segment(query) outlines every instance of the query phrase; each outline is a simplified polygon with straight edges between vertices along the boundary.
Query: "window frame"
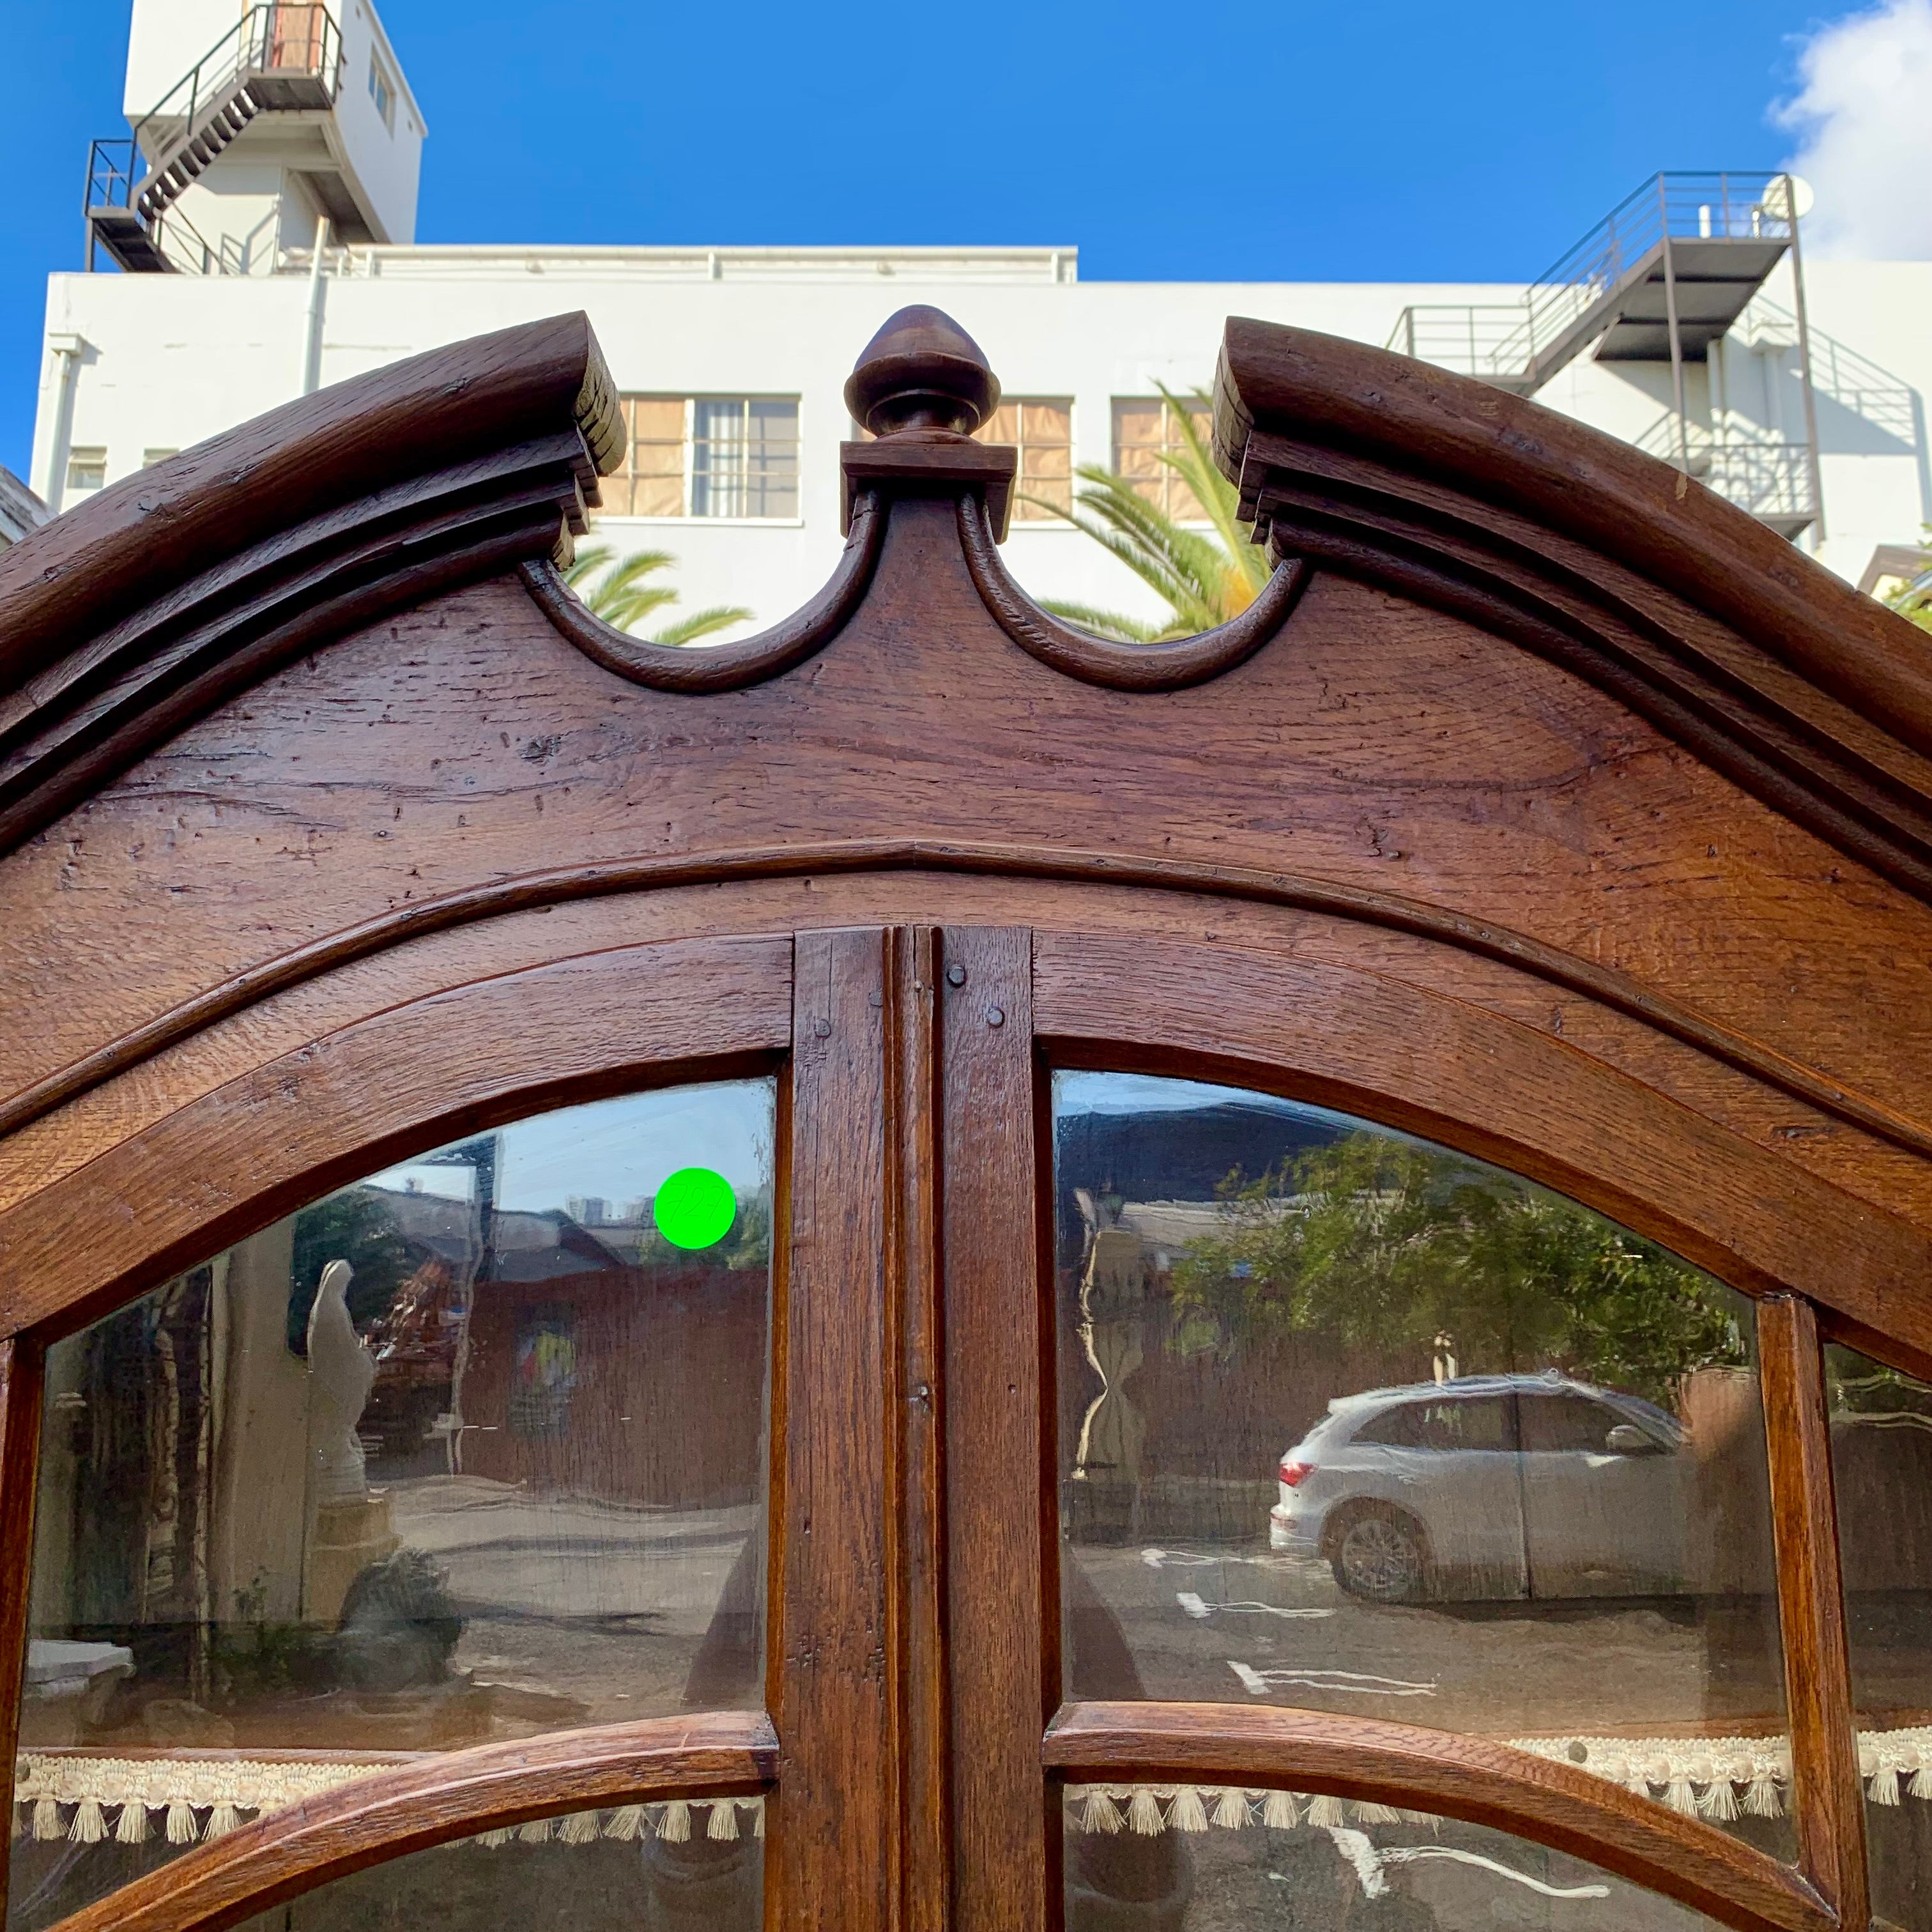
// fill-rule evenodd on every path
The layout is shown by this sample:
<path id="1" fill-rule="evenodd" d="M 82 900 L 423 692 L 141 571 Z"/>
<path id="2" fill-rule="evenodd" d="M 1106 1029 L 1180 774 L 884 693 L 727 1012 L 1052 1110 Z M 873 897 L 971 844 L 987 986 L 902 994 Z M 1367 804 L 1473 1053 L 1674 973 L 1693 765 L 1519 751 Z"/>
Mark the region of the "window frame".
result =
<path id="1" fill-rule="evenodd" d="M 1178 490 L 1192 497 L 1192 491 L 1166 458 L 1185 445 L 1172 435 L 1172 414 L 1166 399 L 1157 394 L 1154 397 L 1118 394 L 1109 398 L 1110 464 L 1114 473 L 1125 477 L 1136 494 L 1152 503 L 1142 484 L 1157 482 L 1160 493 L 1156 506 L 1184 530 L 1212 530 L 1213 522 L 1197 501 L 1198 516 L 1178 515 L 1172 506 Z M 1124 444 L 1120 432 L 1122 405 L 1136 406 L 1150 403 L 1156 408 L 1162 434 L 1160 443 Z M 1158 457 L 1156 476 L 1128 478 L 1121 463 L 1122 450 L 1128 446 L 1150 451 Z M 1210 448 L 1212 442 L 1211 407 L 1187 394 L 1175 399 L 1194 418 Z"/>
<path id="2" fill-rule="evenodd" d="M 634 405 L 640 402 L 677 403 L 681 407 L 679 478 L 680 508 L 676 513 L 603 510 L 598 513 L 601 520 L 676 526 L 786 528 L 802 527 L 803 398 L 794 393 L 751 392 L 734 394 L 625 390 L 616 398 L 625 413 L 626 464 L 605 485 L 621 482 L 633 504 L 640 482 L 668 481 L 669 472 L 642 477 L 635 468 Z M 744 411 L 759 402 L 789 404 L 794 414 L 791 483 L 797 507 L 791 514 L 776 516 L 700 514 L 695 510 L 698 409 L 701 403 L 737 403 Z"/>

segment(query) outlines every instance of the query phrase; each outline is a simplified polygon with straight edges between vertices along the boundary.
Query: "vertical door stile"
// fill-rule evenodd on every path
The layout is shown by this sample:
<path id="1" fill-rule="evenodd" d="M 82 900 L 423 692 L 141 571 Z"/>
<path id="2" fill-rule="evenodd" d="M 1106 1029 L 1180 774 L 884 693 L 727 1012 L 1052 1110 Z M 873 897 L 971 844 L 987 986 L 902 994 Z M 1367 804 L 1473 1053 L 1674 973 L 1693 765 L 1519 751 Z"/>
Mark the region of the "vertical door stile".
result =
<path id="1" fill-rule="evenodd" d="M 897 1011 L 902 1017 L 903 1051 L 898 1059 L 902 1281 L 899 1385 L 903 1447 L 894 1514 L 902 1532 L 898 1642 L 894 1646 L 904 1744 L 902 1922 L 904 1932 L 942 1932 L 947 1922 L 951 1837 L 944 1542 L 944 1478 L 940 1223 L 943 1184 L 938 989 L 941 968 L 940 934 L 934 928 L 911 930 L 896 950 Z"/>
<path id="2" fill-rule="evenodd" d="M 4 1798 L 6 1824 L 11 1825 L 20 1700 L 30 1620 L 28 1598 L 44 1390 L 44 1351 L 30 1336 L 16 1335 L 0 1341 L 0 1467 L 5 1472 L 0 1486 L 0 1798 Z M 0 1901 L 6 1898 L 10 1828 L 0 1830 Z"/>
<path id="3" fill-rule="evenodd" d="M 898 1408 L 895 1264 L 904 1250 L 894 1190 L 898 1003 L 892 962 L 902 934 L 870 928 L 800 933 L 796 938 L 787 1270 L 784 1293 L 776 1575 L 780 1600 L 771 1690 L 782 1752 L 766 1922 L 800 1932 L 886 1932 L 898 1919 L 901 1756 L 891 1647 L 897 1626 L 892 1566 L 900 1539 L 890 1517 Z"/>
<path id="4" fill-rule="evenodd" d="M 1049 1832 L 1040 1739 L 1058 1694 L 1058 1614 L 1052 1588 L 1043 1394 L 1048 1329 L 1041 1294 L 1030 932 L 1024 928 L 958 928 L 944 933 L 940 980 L 945 1442 L 947 1605 L 953 1748 L 952 1932 L 1040 1932 L 1058 1916 L 1057 1834 Z"/>
<path id="5" fill-rule="evenodd" d="M 1830 1453 L 1828 1407 L 1816 1311 L 1799 1296 L 1778 1295 L 1759 1303 L 1757 1328 L 1792 1752 L 1792 1796 L 1801 1869 L 1847 1928 L 1864 1928 L 1869 1918 L 1864 1795 L 1852 1698 Z"/>

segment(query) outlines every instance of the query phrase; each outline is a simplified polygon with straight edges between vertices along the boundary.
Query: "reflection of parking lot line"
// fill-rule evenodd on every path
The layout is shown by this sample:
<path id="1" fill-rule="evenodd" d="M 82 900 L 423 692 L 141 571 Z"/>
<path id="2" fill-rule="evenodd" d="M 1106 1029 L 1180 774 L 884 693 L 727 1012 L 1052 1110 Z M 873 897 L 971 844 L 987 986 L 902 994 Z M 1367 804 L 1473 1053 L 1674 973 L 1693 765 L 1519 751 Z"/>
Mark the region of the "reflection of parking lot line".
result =
<path id="1" fill-rule="evenodd" d="M 1307 1564 L 1310 1558 L 1297 1558 L 1274 1552 L 1252 1555 L 1234 1553 L 1205 1555 L 1194 1552 L 1169 1550 L 1157 1547 L 1145 1547 L 1140 1552 L 1142 1563 L 1156 1570 L 1166 1567 L 1195 1568 L 1242 1564 L 1274 1569 L 1289 1569 Z"/>
<path id="2" fill-rule="evenodd" d="M 1243 1663 L 1228 1659 L 1228 1666 L 1251 1695 L 1264 1696 L 1270 1688 L 1293 1684 L 1310 1688 L 1366 1694 L 1408 1696 L 1437 1694 L 1435 1681 L 1424 1682 L 1397 1679 L 1335 1668 L 1281 1666 L 1258 1671 Z"/>
<path id="3" fill-rule="evenodd" d="M 1605 1898 L 1611 1896 L 1609 1886 L 1592 1883 L 1574 1887 L 1556 1887 L 1492 1859 L 1458 1848 L 1436 1846 L 1378 1847 L 1363 1832 L 1348 1828 L 1330 1827 L 1327 1832 L 1336 1849 L 1354 1869 L 1366 1898 L 1376 1898 L 1388 1892 L 1384 1867 L 1440 1858 L 1484 1869 L 1553 1899 Z M 1286 1874 L 1270 1870 L 1268 1879 L 1280 1884 L 1293 1883 Z"/>
<path id="4" fill-rule="evenodd" d="M 1209 1604 L 1196 1592 L 1176 1592 L 1177 1603 L 1190 1618 L 1204 1618 L 1214 1612 L 1240 1614 L 1264 1614 L 1288 1618 L 1325 1618 L 1336 1614 L 1332 1607 L 1282 1607 L 1254 1601 L 1230 1602 Z"/>

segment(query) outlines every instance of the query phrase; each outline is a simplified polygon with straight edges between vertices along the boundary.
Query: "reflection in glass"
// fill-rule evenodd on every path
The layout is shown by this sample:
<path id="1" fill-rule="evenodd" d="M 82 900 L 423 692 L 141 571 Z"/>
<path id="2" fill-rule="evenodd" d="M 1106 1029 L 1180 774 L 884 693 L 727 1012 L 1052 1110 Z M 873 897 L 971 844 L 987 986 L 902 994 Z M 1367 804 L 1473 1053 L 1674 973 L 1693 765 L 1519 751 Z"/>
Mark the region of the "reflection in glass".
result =
<path id="1" fill-rule="evenodd" d="M 336 1192 L 55 1346 L 48 1361 L 17 1796 L 38 1876 L 16 1876 L 10 1918 L 44 1923 L 112 1887 L 115 1858 L 163 1855 L 405 1754 L 702 1707 L 755 1708 L 760 1688 L 773 1085 L 754 1080 L 648 1094 L 556 1112 L 448 1146 Z"/>
<path id="2" fill-rule="evenodd" d="M 757 1932 L 762 1912 L 761 1800 L 692 1801 L 668 1820 L 664 1804 L 588 1812 L 405 1855 L 336 1880 L 242 1922 L 242 1932 Z M 162 1862 L 155 1846 L 126 1847 L 110 1843 L 89 1853 L 119 1886 Z M 16 1924 L 50 1924 L 52 1915 L 36 1907 L 28 1872 L 15 1872 Z M 712 1837 L 710 1819 L 721 1810 L 733 1837 Z"/>
<path id="3" fill-rule="evenodd" d="M 1480 1162 L 1344 1116 L 1250 1093 L 1117 1074 L 1063 1073 L 1055 1078 L 1057 1281 L 1067 1696 L 1268 1701 L 1496 1736 L 1591 1770 L 1787 1854 L 1789 1765 L 1753 1316 L 1745 1298 L 1600 1216 Z"/>
<path id="4" fill-rule="evenodd" d="M 1496 1830 L 1381 1805 L 1264 1790 L 1126 1784 L 1069 1786 L 1064 1805 L 1066 1922 L 1071 1932 L 1183 1932 L 1238 1926 L 1259 1932 L 1486 1932 L 1498 1927 L 1546 1932 L 1691 1932 L 1713 1922 L 1584 1862 Z"/>
<path id="5" fill-rule="evenodd" d="M 1847 1348 L 1833 1346 L 1826 1351 L 1833 1460 L 1854 1699 L 1864 1778 L 1873 1912 L 1909 1932 L 1932 1932 L 1932 1387 Z"/>

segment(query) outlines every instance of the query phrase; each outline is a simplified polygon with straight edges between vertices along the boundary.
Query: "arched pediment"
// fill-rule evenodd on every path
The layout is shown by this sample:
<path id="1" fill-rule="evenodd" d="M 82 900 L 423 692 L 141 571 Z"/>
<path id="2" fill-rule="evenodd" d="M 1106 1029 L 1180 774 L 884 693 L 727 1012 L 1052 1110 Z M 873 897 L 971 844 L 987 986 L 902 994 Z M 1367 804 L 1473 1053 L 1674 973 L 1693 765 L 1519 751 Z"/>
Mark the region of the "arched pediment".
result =
<path id="1" fill-rule="evenodd" d="M 1535 406 L 1358 345 L 1237 320 L 1227 329 L 1216 440 L 1278 567 L 1256 604 L 1219 632 L 1150 648 L 1095 639 L 1043 612 L 1007 575 L 998 551 L 1013 453 L 968 440 L 982 401 L 876 383 L 856 398 L 882 435 L 846 448 L 849 542 L 823 594 L 758 637 L 713 649 L 667 650 L 610 629 L 569 597 L 552 567 L 620 452 L 610 380 L 580 315 L 500 332 L 324 391 L 111 490 L 0 559 L 0 836 L 16 956 L 67 989 L 59 1010 L 10 1030 L 0 1120 L 19 1126 L 238 1009 L 409 939 L 533 906 L 719 881 L 898 874 L 1030 880 L 1290 908 L 1490 961 L 1550 992 L 1618 1012 L 1915 1155 L 1932 1150 L 1922 1101 L 1932 1052 L 1898 1020 L 1932 968 L 1932 764 L 1924 756 L 1930 652 L 1917 633 L 1678 473 Z M 862 361 L 914 371 L 956 326 L 916 310 Z M 74 904 L 105 910 L 124 946 L 156 965 L 134 1002 Z M 1860 997 L 1876 958 L 1900 976 L 1885 1004 Z"/>

